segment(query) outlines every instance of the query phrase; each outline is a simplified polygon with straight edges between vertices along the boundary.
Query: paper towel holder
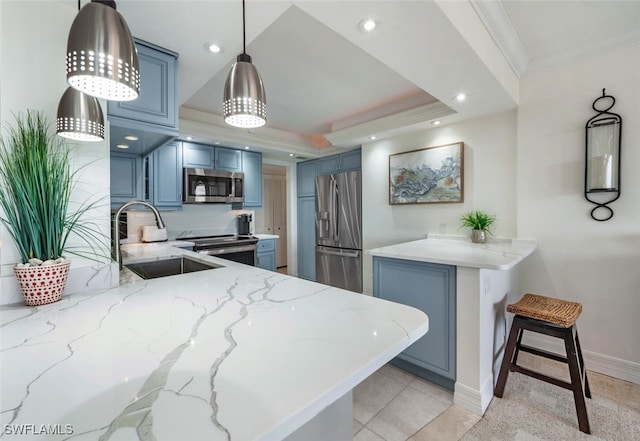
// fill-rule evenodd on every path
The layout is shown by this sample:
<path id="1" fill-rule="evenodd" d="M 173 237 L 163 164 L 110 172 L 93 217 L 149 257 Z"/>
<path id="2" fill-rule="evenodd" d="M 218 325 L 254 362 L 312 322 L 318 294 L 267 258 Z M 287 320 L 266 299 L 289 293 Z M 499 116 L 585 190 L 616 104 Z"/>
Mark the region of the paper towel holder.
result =
<path id="1" fill-rule="evenodd" d="M 620 166 L 622 119 L 619 115 L 609 111 L 615 104 L 615 97 L 605 94 L 605 89 L 602 89 L 602 95 L 593 102 L 592 107 L 598 113 L 587 121 L 585 128 L 586 132 L 585 143 L 585 180 L 584 195 L 587 200 L 595 205 L 590 214 L 593 219 L 599 221 L 606 221 L 613 217 L 613 210 L 607 205 L 618 199 L 621 193 Z"/>

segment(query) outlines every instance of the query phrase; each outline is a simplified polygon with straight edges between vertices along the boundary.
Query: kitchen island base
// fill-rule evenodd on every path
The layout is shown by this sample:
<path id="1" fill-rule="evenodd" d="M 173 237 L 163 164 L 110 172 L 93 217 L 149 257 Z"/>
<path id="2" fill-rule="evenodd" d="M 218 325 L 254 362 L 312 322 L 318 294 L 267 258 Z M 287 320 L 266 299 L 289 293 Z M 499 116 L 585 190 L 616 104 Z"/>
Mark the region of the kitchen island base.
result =
<path id="1" fill-rule="evenodd" d="M 284 441 L 324 441 L 328 440 L 337 441 L 352 441 L 353 437 L 353 403 L 352 390 L 324 409 L 317 415 L 286 438 Z"/>

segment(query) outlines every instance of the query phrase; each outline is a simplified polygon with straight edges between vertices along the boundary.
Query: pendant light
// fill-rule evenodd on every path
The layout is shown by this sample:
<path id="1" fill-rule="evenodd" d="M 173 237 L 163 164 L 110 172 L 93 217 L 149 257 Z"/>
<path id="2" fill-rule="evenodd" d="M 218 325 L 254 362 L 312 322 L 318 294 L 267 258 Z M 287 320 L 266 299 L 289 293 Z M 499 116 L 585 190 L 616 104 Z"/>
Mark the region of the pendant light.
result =
<path id="1" fill-rule="evenodd" d="M 58 107 L 56 125 L 56 133 L 60 136 L 78 141 L 97 142 L 104 140 L 104 116 L 100 105 L 97 99 L 69 86 L 61 98 Z"/>
<path id="2" fill-rule="evenodd" d="M 81 9 L 73 21 L 69 34 L 67 48 L 67 80 L 70 86 L 94 97 L 118 101 L 129 101 L 137 98 L 139 94 L 140 84 L 138 60 L 136 48 L 130 31 L 124 19 L 116 10 L 115 1 L 101 0 L 93 0 Z"/>
<path id="3" fill-rule="evenodd" d="M 237 56 L 237 60 L 232 67 L 225 84 L 223 110 L 225 123 L 235 127 L 246 128 L 253 128 L 260 127 L 266 124 L 266 97 L 263 84 L 260 76 L 246 51 L 245 10 L 245 1 L 243 0 L 243 53 Z"/>

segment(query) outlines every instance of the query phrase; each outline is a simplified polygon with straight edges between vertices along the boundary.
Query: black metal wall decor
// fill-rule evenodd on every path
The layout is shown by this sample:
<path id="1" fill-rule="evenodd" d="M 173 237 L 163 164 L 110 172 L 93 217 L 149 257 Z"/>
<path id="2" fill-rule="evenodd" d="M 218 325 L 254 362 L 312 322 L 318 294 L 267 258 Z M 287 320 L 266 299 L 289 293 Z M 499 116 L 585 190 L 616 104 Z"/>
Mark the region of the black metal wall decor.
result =
<path id="1" fill-rule="evenodd" d="M 596 206 L 591 211 L 591 217 L 598 221 L 606 221 L 613 217 L 613 210 L 607 205 L 620 198 L 620 162 L 622 118 L 617 114 L 609 111 L 615 104 L 615 97 L 606 94 L 603 88 L 602 95 L 593 102 L 592 109 L 599 113 L 587 121 L 586 126 L 585 194 L 585 198 Z"/>

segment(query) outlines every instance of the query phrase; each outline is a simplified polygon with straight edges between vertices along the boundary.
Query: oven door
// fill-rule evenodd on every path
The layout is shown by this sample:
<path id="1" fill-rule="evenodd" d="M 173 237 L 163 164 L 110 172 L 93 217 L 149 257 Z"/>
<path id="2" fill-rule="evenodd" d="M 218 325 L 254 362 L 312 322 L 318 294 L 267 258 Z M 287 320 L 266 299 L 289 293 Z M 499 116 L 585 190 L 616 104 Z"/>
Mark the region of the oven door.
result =
<path id="1" fill-rule="evenodd" d="M 217 257 L 232 261 L 254 266 L 256 265 L 257 255 L 257 247 L 254 243 L 250 245 L 243 245 L 227 247 L 221 247 L 202 249 L 197 250 L 198 253 Z"/>

